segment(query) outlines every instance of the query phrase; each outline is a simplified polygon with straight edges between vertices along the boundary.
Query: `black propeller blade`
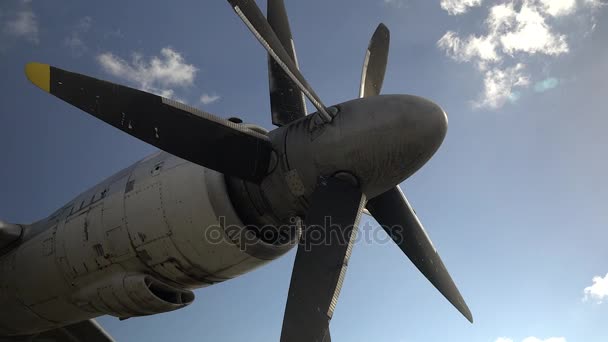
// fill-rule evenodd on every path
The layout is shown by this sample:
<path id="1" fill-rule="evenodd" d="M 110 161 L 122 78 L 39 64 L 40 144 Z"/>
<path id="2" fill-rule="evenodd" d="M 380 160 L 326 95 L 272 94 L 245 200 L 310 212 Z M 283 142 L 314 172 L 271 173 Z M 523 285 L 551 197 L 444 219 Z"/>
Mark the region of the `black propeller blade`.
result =
<path id="1" fill-rule="evenodd" d="M 306 116 L 306 105 L 304 96 L 297 86 L 292 80 L 283 70 L 270 54 L 269 56 L 269 80 L 272 120 L 273 124 L 279 127 Z M 276 34 L 282 45 L 298 68 L 297 56 L 285 7 L 283 0 L 268 0 L 267 14 L 268 22 Z"/>
<path id="2" fill-rule="evenodd" d="M 426 232 L 406 198 L 398 186 L 387 192 L 370 200 L 367 204 L 367 208 L 370 212 L 418 269 L 445 297 L 451 303 L 472 323 L 473 319 L 472 315 Z"/>
<path id="3" fill-rule="evenodd" d="M 369 43 L 364 62 L 361 80 L 360 91 L 360 98 L 379 95 L 383 84 L 388 58 L 390 39 L 390 31 L 384 24 L 380 24 L 377 28 Z"/>
<path id="4" fill-rule="evenodd" d="M 299 71 L 295 63 L 291 58 L 265 17 L 257 5 L 254 0 L 228 0 L 234 10 L 277 63 L 298 87 L 308 98 L 318 110 L 321 117 L 325 122 L 331 122 L 332 118 L 327 109 L 320 99 Z"/>
<path id="5" fill-rule="evenodd" d="M 26 74 L 35 85 L 70 104 L 139 139 L 177 156 L 222 173 L 254 182 L 260 182 L 268 172 L 272 158 L 272 148 L 268 137 L 239 125 L 177 102 L 148 93 L 57 68 L 45 64 L 31 63 L 26 66 Z"/>
<path id="6" fill-rule="evenodd" d="M 356 229 L 365 201 L 365 197 L 358 188 L 347 181 L 336 178 L 322 178 L 311 198 L 312 203 L 305 220 L 306 224 L 303 230 L 294 265 L 285 313 L 281 338 L 282 342 L 315 342 L 330 341 L 328 327 L 336 305 L 356 235 Z"/>
<path id="7" fill-rule="evenodd" d="M 423 227 L 400 188 L 397 186 L 387 192 L 370 200 L 366 207 L 372 215 L 382 226 L 419 270 L 469 321 L 473 321 L 472 315 Z M 360 98 L 380 95 L 386 69 L 390 40 L 390 33 L 386 25 L 380 24 L 372 37 L 367 52 L 363 68 L 360 91 Z"/>

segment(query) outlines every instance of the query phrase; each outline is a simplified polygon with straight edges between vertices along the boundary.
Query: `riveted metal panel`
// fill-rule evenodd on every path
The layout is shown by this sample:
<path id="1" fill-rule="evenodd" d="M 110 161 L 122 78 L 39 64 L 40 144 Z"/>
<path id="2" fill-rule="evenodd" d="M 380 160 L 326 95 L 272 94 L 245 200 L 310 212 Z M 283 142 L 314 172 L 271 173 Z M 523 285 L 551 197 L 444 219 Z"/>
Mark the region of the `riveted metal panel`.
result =
<path id="1" fill-rule="evenodd" d="M 160 153 L 152 156 L 143 160 L 134 168 L 128 181 L 129 191 L 125 191 L 125 222 L 132 244 L 137 247 L 171 234 L 165 219 L 162 204 L 161 180 L 163 172 L 162 166 L 168 155 Z"/>
<path id="2" fill-rule="evenodd" d="M 161 182 L 156 182 L 142 187 L 138 187 L 134 190 L 126 195 L 125 199 L 126 219 L 127 228 L 132 242 L 136 248 L 150 242 L 170 235 L 171 233 L 165 219 L 161 201 Z"/>
<path id="3" fill-rule="evenodd" d="M 89 224 L 87 220 L 87 213 L 84 212 L 79 215 L 73 216 L 67 220 L 59 234 L 59 240 L 58 248 L 63 248 L 63 256 L 65 259 L 65 265 L 69 268 L 66 270 L 68 277 L 73 278 L 85 275 L 91 271 L 96 270 L 96 264 L 87 257 L 86 247 L 88 243 L 89 235 L 88 229 Z"/>
<path id="4" fill-rule="evenodd" d="M 32 239 L 24 243 L 16 252 L 15 267 L 18 274 L 14 280 L 16 293 L 20 301 L 29 306 L 35 304 L 43 302 L 64 294 L 68 291 L 69 287 L 62 275 L 56 262 L 54 255 L 48 255 L 44 247 L 49 238 L 54 238 L 57 231 L 55 226 L 44 232 Z"/>
<path id="5" fill-rule="evenodd" d="M 95 314 L 88 312 L 82 310 L 75 305 L 67 301 L 65 297 L 55 297 L 43 302 L 32 305 L 31 310 L 41 317 L 53 322 L 62 323 L 71 323 L 81 321 L 85 317 L 92 318 L 96 316 Z"/>
<path id="6" fill-rule="evenodd" d="M 103 203 L 101 218 L 102 228 L 105 233 L 105 238 L 104 251 L 111 262 L 119 262 L 126 260 L 135 256 L 124 220 L 125 214 L 125 204 L 124 200 L 126 185 L 129 179 L 131 172 L 126 172 L 121 177 L 116 179 L 109 187 L 108 194 Z"/>
<path id="7" fill-rule="evenodd" d="M 30 332 L 32 333 L 53 328 L 55 325 L 54 323 L 44 319 L 37 315 L 28 308 L 14 298 L 10 299 L 12 300 L 2 302 L 2 310 L 0 310 L 0 335 L 10 335 L 25 332 Z"/>
<path id="8" fill-rule="evenodd" d="M 87 216 L 89 240 L 88 238 L 85 248 L 87 253 L 87 257 L 91 258 L 91 261 L 94 261 L 98 269 L 109 266 L 111 262 L 107 253 L 108 247 L 106 236 L 102 222 L 102 205 L 98 205 L 91 208 Z"/>
<path id="9" fill-rule="evenodd" d="M 105 198 L 103 204 L 102 220 L 104 227 L 108 230 L 123 225 L 124 213 L 124 198 L 125 188 L 129 178 L 130 172 L 125 174 L 110 184 Z"/>
<path id="10" fill-rule="evenodd" d="M 18 284 L 16 282 L 20 276 L 16 267 L 17 261 L 16 251 L 0 258 L 0 271 L 2 276 L 0 278 L 0 335 L 9 335 L 33 329 L 53 328 L 53 324 L 37 315 L 21 302 L 18 300 L 16 292 Z"/>
<path id="11" fill-rule="evenodd" d="M 200 266 L 195 266 L 186 259 L 177 248 L 175 244 L 170 237 L 166 237 L 151 242 L 137 248 L 140 259 L 145 260 L 145 263 L 158 274 L 167 279 L 186 287 L 197 287 L 204 286 L 229 279 L 230 278 L 219 278 L 210 272 L 204 269 Z"/>
<path id="12" fill-rule="evenodd" d="M 60 226 L 56 248 L 58 249 L 56 257 L 59 264 L 71 283 L 74 283 L 76 278 L 81 277 L 99 270 L 110 265 L 111 261 L 106 252 L 108 246 L 102 222 L 102 202 L 99 202 L 80 214 L 75 216 L 69 217 L 62 226 Z"/>
<path id="13" fill-rule="evenodd" d="M 132 250 L 129 238 L 128 233 L 125 227 L 121 225 L 114 228 L 106 231 L 105 247 L 105 251 L 108 258 L 114 262 L 120 261 L 122 259 L 126 256 L 135 255 Z"/>
<path id="14" fill-rule="evenodd" d="M 242 262 L 251 256 L 245 253 L 225 235 L 221 222 L 240 222 L 234 213 L 228 213 L 220 214 L 216 213 L 212 204 L 213 199 L 208 187 L 209 182 L 218 182 L 223 184 L 224 180 L 223 175 L 193 164 L 185 164 L 170 170 L 165 170 L 162 178 L 163 184 L 163 195 L 162 199 L 168 223 L 172 230 L 171 239 L 183 256 L 199 269 L 209 273 L 208 279 L 219 281 L 230 279 L 216 274 L 229 267 Z M 234 215 L 228 218 L 224 215 Z"/>

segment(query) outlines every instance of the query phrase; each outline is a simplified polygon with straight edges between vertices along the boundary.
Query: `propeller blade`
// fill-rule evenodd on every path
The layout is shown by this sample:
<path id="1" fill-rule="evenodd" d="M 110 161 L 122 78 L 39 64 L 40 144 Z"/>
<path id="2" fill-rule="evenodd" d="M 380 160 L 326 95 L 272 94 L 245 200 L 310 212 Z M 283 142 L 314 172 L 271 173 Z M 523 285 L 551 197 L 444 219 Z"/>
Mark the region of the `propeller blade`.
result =
<path id="1" fill-rule="evenodd" d="M 414 264 L 433 285 L 472 323 L 474 318 L 449 274 L 426 232 L 400 188 L 398 186 L 370 200 L 366 206 L 369 212 L 382 226 Z M 373 35 L 366 53 L 363 69 L 360 88 L 360 98 L 379 95 L 382 87 L 387 65 L 390 42 L 390 31 L 384 24 L 380 24 Z"/>
<path id="2" fill-rule="evenodd" d="M 276 62 L 298 87 L 304 93 L 317 109 L 322 119 L 326 122 L 331 122 L 332 118 L 327 109 L 320 99 L 299 71 L 295 63 L 291 58 L 272 28 L 257 5 L 254 0 L 228 0 L 234 10 Z"/>
<path id="3" fill-rule="evenodd" d="M 377 28 L 370 41 L 369 46 L 366 52 L 363 68 L 360 87 L 360 98 L 379 95 L 383 84 L 388 58 L 390 42 L 390 31 L 382 22 Z"/>
<path id="4" fill-rule="evenodd" d="M 272 120 L 273 124 L 279 127 L 306 116 L 306 106 L 305 97 L 298 87 L 273 58 L 270 54 L 268 59 L 269 67 L 269 80 Z M 268 0 L 267 14 L 268 22 L 278 37 L 282 45 L 297 67 L 299 68 L 294 44 L 287 14 L 283 0 Z"/>
<path id="5" fill-rule="evenodd" d="M 43 90 L 121 130 L 139 139 L 186 160 L 231 176 L 254 182 L 260 182 L 268 173 L 272 158 L 272 148 L 268 137 L 239 125 L 166 98 L 79 74 L 70 72 L 44 64 L 31 63 L 26 66 L 26 74 L 29 80 Z"/>
<path id="6" fill-rule="evenodd" d="M 306 218 L 294 265 L 284 319 L 281 337 L 281 342 L 320 342 L 330 340 L 328 331 L 329 323 L 335 308 L 355 239 L 360 214 L 365 202 L 365 197 L 359 188 L 346 181 L 336 178 L 322 178 L 312 196 L 310 208 Z"/>
<path id="7" fill-rule="evenodd" d="M 439 291 L 452 304 L 472 323 L 473 319 L 471 312 L 449 274 L 446 268 L 426 232 L 400 188 L 395 188 L 369 201 L 367 207 L 373 216 L 397 244 L 406 255 L 420 271 Z"/>

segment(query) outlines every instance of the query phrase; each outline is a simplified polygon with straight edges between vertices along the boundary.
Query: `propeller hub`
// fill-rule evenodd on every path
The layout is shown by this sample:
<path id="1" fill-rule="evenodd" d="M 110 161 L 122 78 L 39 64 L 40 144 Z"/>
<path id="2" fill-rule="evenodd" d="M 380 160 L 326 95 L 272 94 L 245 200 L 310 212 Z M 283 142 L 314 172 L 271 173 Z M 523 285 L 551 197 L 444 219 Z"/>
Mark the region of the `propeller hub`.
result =
<path id="1" fill-rule="evenodd" d="M 290 169 L 295 169 L 307 189 L 312 192 L 319 176 L 331 176 L 341 172 L 347 172 L 355 176 L 367 197 L 372 198 L 392 188 L 413 174 L 429 160 L 442 143 L 446 134 L 448 125 L 446 113 L 436 104 L 424 98 L 408 95 L 383 95 L 349 101 L 336 106 L 339 111 L 330 123 L 325 123 L 318 119 L 316 114 L 309 116 L 286 127 L 285 144 L 287 163 Z"/>

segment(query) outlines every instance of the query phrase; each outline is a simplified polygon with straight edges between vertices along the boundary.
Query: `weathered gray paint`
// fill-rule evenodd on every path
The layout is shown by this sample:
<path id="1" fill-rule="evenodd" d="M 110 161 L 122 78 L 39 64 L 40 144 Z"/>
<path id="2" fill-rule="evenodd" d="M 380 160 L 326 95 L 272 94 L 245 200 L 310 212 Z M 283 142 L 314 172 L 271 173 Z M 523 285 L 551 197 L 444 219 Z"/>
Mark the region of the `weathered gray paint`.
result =
<path id="1" fill-rule="evenodd" d="M 158 152 L 113 176 L 77 197 L 48 218 L 25 227 L 22 243 L 0 257 L 0 336 L 32 334 L 107 314 L 123 318 L 169 311 L 188 305 L 194 298 L 191 290 L 227 280 L 247 272 L 287 252 L 293 245 L 274 246 L 258 241 L 254 249 L 244 251 L 236 242 L 225 236 L 225 229 L 220 222 L 243 226 L 230 198 L 223 175 L 162 152 Z M 176 295 L 171 301 L 154 295 L 154 289 L 162 289 Z M 17 236 L 13 226 L 3 225 L 5 236 Z M 225 237 L 220 241 L 209 241 L 210 233 Z"/>

